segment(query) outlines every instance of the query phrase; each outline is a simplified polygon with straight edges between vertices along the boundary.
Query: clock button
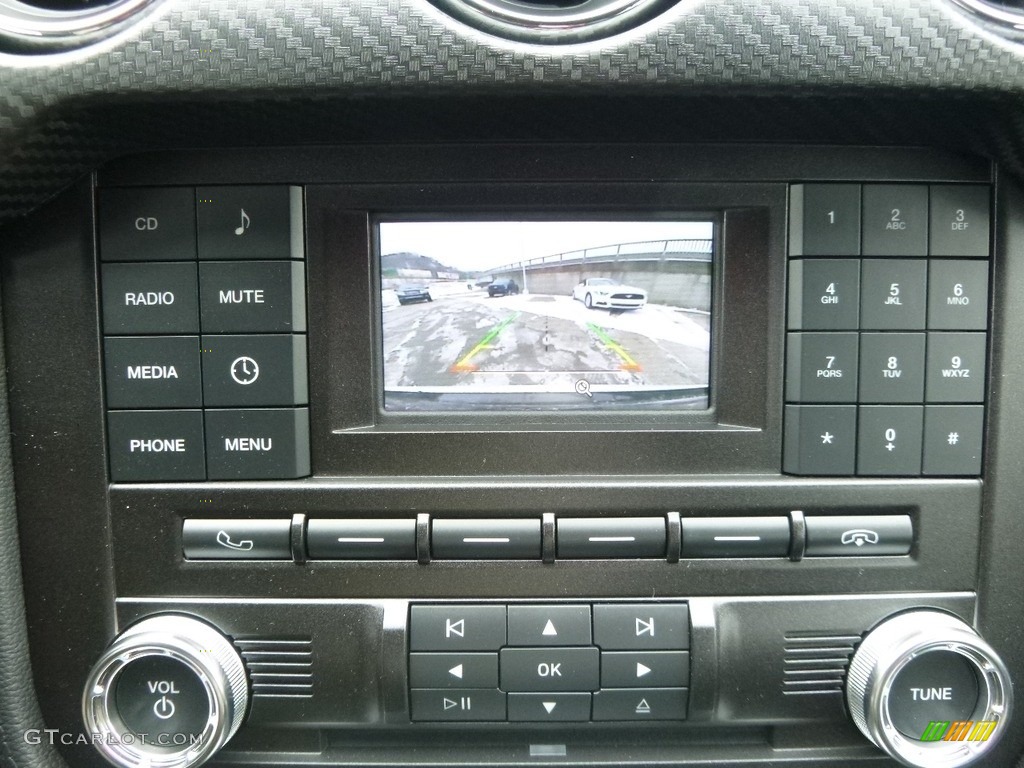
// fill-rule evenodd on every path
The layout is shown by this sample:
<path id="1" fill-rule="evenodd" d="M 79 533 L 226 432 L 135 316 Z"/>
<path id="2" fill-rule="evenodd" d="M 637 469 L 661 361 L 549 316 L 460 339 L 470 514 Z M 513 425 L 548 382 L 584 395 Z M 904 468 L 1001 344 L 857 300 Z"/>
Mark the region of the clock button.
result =
<path id="1" fill-rule="evenodd" d="M 201 339 L 203 382 L 203 399 L 205 407 L 263 407 L 304 405 L 308 402 L 305 335 L 283 335 L 206 335 Z"/>

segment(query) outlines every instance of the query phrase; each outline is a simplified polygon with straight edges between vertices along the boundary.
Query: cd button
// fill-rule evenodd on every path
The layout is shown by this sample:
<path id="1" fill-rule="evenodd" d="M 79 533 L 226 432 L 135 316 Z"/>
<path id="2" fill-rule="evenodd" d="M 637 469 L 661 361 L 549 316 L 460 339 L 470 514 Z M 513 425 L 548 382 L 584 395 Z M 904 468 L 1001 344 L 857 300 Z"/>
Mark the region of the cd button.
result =
<path id="1" fill-rule="evenodd" d="M 302 332 L 306 330 L 305 282 L 303 262 L 295 261 L 266 261 L 262 262 L 204 262 L 199 265 L 200 299 L 202 328 L 205 333 L 275 333 Z"/>
<path id="2" fill-rule="evenodd" d="M 197 333 L 199 329 L 197 269 L 195 263 L 147 263 L 143 264 L 104 264 L 101 272 L 104 333 L 109 335 L 130 334 L 180 334 Z"/>
<path id="3" fill-rule="evenodd" d="M 790 546 L 790 530 L 788 518 L 782 517 L 738 517 L 734 518 L 683 518 L 682 523 L 682 557 L 689 558 L 726 557 L 731 558 L 756 557 L 788 557 Z"/>
<path id="4" fill-rule="evenodd" d="M 637 558 L 666 556 L 667 540 L 666 520 L 662 517 L 642 518 L 560 518 L 557 522 L 557 555 L 561 558 Z"/>
<path id="5" fill-rule="evenodd" d="M 289 479 L 307 476 L 310 472 L 309 429 L 308 408 L 290 409 L 228 410 L 206 410 L 206 440 L 209 480 L 275 479 Z"/>
<path id="6" fill-rule="evenodd" d="M 530 649 L 506 648 L 500 651 L 500 661 L 501 689 L 507 691 L 595 691 L 599 685 L 599 653 L 597 648 Z"/>
<path id="7" fill-rule="evenodd" d="M 519 520 L 436 520 L 432 521 L 431 554 L 435 559 L 541 559 L 541 525 L 538 519 Z"/>
<path id="8" fill-rule="evenodd" d="M 415 721 L 482 721 L 487 722 L 502 721 L 506 720 L 506 702 L 505 693 L 497 690 L 465 689 L 412 689 L 411 694 L 411 719 Z"/>
<path id="9" fill-rule="evenodd" d="M 307 525 L 307 546 L 310 559 L 328 560 L 335 559 L 369 560 L 374 559 L 416 559 L 416 520 L 411 518 L 402 520 L 366 520 L 318 519 L 310 520 Z"/>
<path id="10" fill-rule="evenodd" d="M 591 712 L 591 693 L 509 693 L 508 698 L 508 720 L 515 722 L 585 722 L 590 720 Z"/>
<path id="11" fill-rule="evenodd" d="M 107 189 L 99 191 L 99 217 L 100 253 L 102 261 L 173 261 L 194 260 L 196 256 L 196 232 L 194 190 L 190 188 L 133 188 L 129 189 Z"/>
<path id="12" fill-rule="evenodd" d="M 291 560 L 291 521 L 287 519 L 275 520 L 186 519 L 183 524 L 182 538 L 184 556 L 189 559 Z"/>
<path id="13" fill-rule="evenodd" d="M 508 645 L 526 646 L 588 645 L 591 641 L 591 611 L 589 606 L 557 605 L 559 606 L 508 606 Z"/>
<path id="14" fill-rule="evenodd" d="M 248 335 L 244 336 L 202 336 L 202 351 L 204 403 L 207 407 L 284 406 L 306 404 L 308 396 L 306 342 L 305 335 Z"/>
<path id="15" fill-rule="evenodd" d="M 498 653 L 411 653 L 410 658 L 410 688 L 498 688 Z"/>
<path id="16" fill-rule="evenodd" d="M 660 652 L 602 652 L 601 657 L 601 688 L 631 688 L 641 685 L 656 687 L 686 687 L 689 683 L 689 652 L 658 651 Z"/>
<path id="17" fill-rule="evenodd" d="M 688 606 L 684 604 L 670 604 L 610 604 L 593 606 L 594 622 L 594 643 L 604 650 L 688 650 L 690 635 Z"/>
<path id="18" fill-rule="evenodd" d="M 198 188 L 196 192 L 197 207 L 198 253 L 200 260 L 303 259 L 302 232 L 302 191 L 300 187 L 277 186 L 226 186 Z"/>
<path id="19" fill-rule="evenodd" d="M 410 628 L 410 649 L 414 651 L 477 651 L 496 651 L 506 644 L 506 606 L 475 606 L 471 605 L 431 606 L 414 605 L 411 609 Z"/>
<path id="20" fill-rule="evenodd" d="M 688 697 L 688 688 L 663 688 L 657 689 L 641 688 L 601 690 L 593 695 L 593 720 L 599 721 L 686 720 Z"/>

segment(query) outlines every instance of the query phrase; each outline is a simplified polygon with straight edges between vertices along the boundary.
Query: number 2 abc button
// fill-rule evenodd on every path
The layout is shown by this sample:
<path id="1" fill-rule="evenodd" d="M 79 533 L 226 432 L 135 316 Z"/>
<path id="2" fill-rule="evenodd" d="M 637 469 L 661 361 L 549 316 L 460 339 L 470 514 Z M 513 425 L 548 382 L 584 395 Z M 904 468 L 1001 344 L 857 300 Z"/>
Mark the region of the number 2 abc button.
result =
<path id="1" fill-rule="evenodd" d="M 272 335 L 235 336 L 207 335 L 202 337 L 201 345 L 204 403 L 207 407 L 260 407 L 303 405 L 307 403 L 308 393 L 305 335 L 276 334 Z"/>

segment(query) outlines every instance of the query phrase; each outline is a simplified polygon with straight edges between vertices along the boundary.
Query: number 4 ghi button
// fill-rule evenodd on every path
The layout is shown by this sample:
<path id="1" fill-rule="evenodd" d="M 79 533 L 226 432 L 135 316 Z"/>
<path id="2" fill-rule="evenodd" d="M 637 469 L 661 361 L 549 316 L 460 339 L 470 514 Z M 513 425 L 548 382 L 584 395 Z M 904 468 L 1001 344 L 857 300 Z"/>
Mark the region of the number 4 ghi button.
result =
<path id="1" fill-rule="evenodd" d="M 852 405 L 832 406 L 786 405 L 785 412 L 784 452 L 783 468 L 786 473 L 799 475 L 850 476 L 854 474 L 856 455 L 857 407 Z"/>

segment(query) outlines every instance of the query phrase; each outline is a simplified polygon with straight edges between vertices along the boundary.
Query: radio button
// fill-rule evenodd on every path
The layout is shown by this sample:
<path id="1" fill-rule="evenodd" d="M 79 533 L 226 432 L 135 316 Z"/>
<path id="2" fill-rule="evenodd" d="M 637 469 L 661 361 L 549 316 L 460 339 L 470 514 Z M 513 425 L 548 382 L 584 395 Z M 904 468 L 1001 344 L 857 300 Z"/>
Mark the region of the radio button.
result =
<path id="1" fill-rule="evenodd" d="M 790 531 L 789 520 L 784 517 L 745 517 L 723 518 L 682 518 L 682 558 L 701 558 L 788 557 L 790 548 Z"/>
<path id="2" fill-rule="evenodd" d="M 928 249 L 928 187 L 921 185 L 865 185 L 863 189 L 863 255 L 868 256 L 926 256 Z"/>
<path id="3" fill-rule="evenodd" d="M 107 406 L 113 409 L 148 408 L 178 408 L 201 407 L 202 401 L 198 336 L 179 337 L 109 337 L 104 340 Z"/>
<path id="4" fill-rule="evenodd" d="M 930 255 L 935 256 L 983 257 L 989 256 L 990 204 L 990 189 L 986 186 L 933 185 L 930 189 Z"/>
<path id="5" fill-rule="evenodd" d="M 601 657 L 601 688 L 632 688 L 638 685 L 648 685 L 656 687 L 686 687 L 689 683 L 689 652 L 658 651 L 660 652 L 602 652 Z"/>
<path id="6" fill-rule="evenodd" d="M 304 263 L 296 261 L 266 261 L 262 262 L 203 262 L 199 266 L 200 300 L 202 329 L 206 333 L 274 333 L 305 332 L 306 326 Z"/>
<path id="7" fill-rule="evenodd" d="M 591 712 L 591 693 L 509 693 L 508 698 L 508 720 L 514 722 L 586 722 L 590 720 Z"/>
<path id="8" fill-rule="evenodd" d="M 203 412 L 196 410 L 177 411 L 111 411 L 108 415 L 108 432 L 111 472 L 111 479 L 115 482 L 185 481 L 206 480 L 203 434 Z"/>
<path id="9" fill-rule="evenodd" d="M 467 689 L 412 689 L 411 694 L 411 720 L 425 722 L 434 721 L 470 721 L 493 722 L 506 720 L 506 694 L 497 690 Z"/>
<path id="10" fill-rule="evenodd" d="M 504 648 L 500 653 L 500 689 L 510 692 L 571 691 L 593 691 L 599 687 L 600 667 L 599 652 L 595 647 L 582 648 L 534 649 Z"/>
<path id="11" fill-rule="evenodd" d="M 791 261 L 789 265 L 789 288 L 788 327 L 792 330 L 854 330 L 858 329 L 860 296 L 860 263 L 857 259 L 842 260 L 804 259 Z"/>
<path id="12" fill-rule="evenodd" d="M 932 330 L 986 330 L 988 325 L 988 263 L 984 261 L 934 260 L 930 262 L 929 273 L 928 328 Z"/>
<path id="13" fill-rule="evenodd" d="M 560 605 L 556 606 L 508 606 L 508 644 L 518 646 L 549 646 L 586 645 L 591 643 L 591 606 Z"/>
<path id="14" fill-rule="evenodd" d="M 302 229 L 302 191 L 300 187 L 277 186 L 223 186 L 198 188 L 196 192 L 198 254 L 200 260 L 303 259 Z"/>
<path id="15" fill-rule="evenodd" d="M 307 525 L 307 545 L 309 558 L 316 560 L 331 560 L 416 559 L 416 520 L 411 518 L 398 520 L 368 520 L 318 519 L 310 520 Z M 437 687 L 424 685 L 419 687 Z"/>
<path id="16" fill-rule="evenodd" d="M 291 521 L 287 519 L 273 520 L 190 519 L 186 519 L 183 524 L 182 534 L 183 552 L 186 559 L 195 560 L 291 560 Z"/>
<path id="17" fill-rule="evenodd" d="M 431 553 L 435 559 L 541 559 L 541 526 L 539 518 L 518 520 L 432 520 Z"/>
<path id="18" fill-rule="evenodd" d="M 100 253 L 102 261 L 176 261 L 196 259 L 195 193 L 193 188 L 132 188 L 128 189 L 107 189 L 99 191 L 99 215 Z"/>
<path id="19" fill-rule="evenodd" d="M 471 605 L 431 606 L 414 605 L 411 609 L 410 620 L 410 651 L 496 651 L 506 644 L 506 606 L 475 606 Z"/>
<path id="20" fill-rule="evenodd" d="M 984 407 L 980 405 L 961 406 L 925 406 L 925 431 L 922 472 L 927 476 L 978 476 L 981 472 L 981 463 L 984 417 Z"/>
<path id="21" fill-rule="evenodd" d="M 102 297 L 104 333 L 108 335 L 133 334 L 180 334 L 197 333 L 199 329 L 197 267 L 194 263 L 149 263 L 143 264 L 105 264 L 102 268 Z"/>
<path id="22" fill-rule="evenodd" d="M 411 653 L 410 658 L 410 688 L 467 688 L 496 689 L 498 685 L 498 653 Z"/>
<path id="23" fill-rule="evenodd" d="M 861 328 L 865 330 L 924 330 L 927 305 L 927 264 L 926 260 L 866 259 L 862 262 L 861 304 Z"/>
<path id="24" fill-rule="evenodd" d="M 686 720 L 688 693 L 686 688 L 635 688 L 623 689 L 601 690 L 593 695 L 593 720 L 600 721 Z"/>
<path id="25" fill-rule="evenodd" d="M 857 474 L 863 476 L 915 476 L 921 474 L 923 422 L 924 410 L 920 405 L 908 406 L 860 406 L 858 414 Z"/>
<path id="26" fill-rule="evenodd" d="M 688 605 L 678 604 L 607 604 L 594 606 L 594 643 L 603 650 L 685 650 L 689 648 L 690 633 Z"/>
<path id="27" fill-rule="evenodd" d="M 791 244 L 791 255 L 826 256 L 856 256 L 860 254 L 861 207 L 861 186 L 856 184 L 805 184 L 792 186 L 791 193 L 792 224 L 802 236 L 799 243 L 795 239 Z"/>
<path id="28" fill-rule="evenodd" d="M 308 408 L 290 409 L 228 410 L 206 410 L 206 439 L 209 480 L 284 479 L 304 477 L 310 474 L 309 433 Z"/>
<path id="29" fill-rule="evenodd" d="M 985 333 L 928 333 L 927 402 L 939 402 L 982 403 L 985 398 L 985 381 L 987 337 Z"/>
<path id="30" fill-rule="evenodd" d="M 923 399 L 925 375 L 925 333 L 865 333 L 860 336 L 860 351 L 859 370 L 860 387 L 859 398 L 861 403 L 920 403 Z"/>
<path id="31" fill-rule="evenodd" d="M 913 541 L 913 528 L 909 515 L 861 516 L 811 516 L 806 517 L 807 542 L 805 556 L 893 556 L 909 554 Z"/>
<path id="32" fill-rule="evenodd" d="M 787 402 L 857 402 L 858 346 L 858 333 L 788 333 L 787 340 L 786 396 Z"/>
<path id="33" fill-rule="evenodd" d="M 202 355 L 204 402 L 207 407 L 283 406 L 307 404 L 308 398 L 306 337 L 302 335 L 269 335 L 209 336 L 202 336 Z"/>
<path id="34" fill-rule="evenodd" d="M 785 430 L 783 471 L 791 474 L 821 476 L 847 476 L 855 474 L 857 407 L 852 405 L 840 406 L 816 406 L 786 405 L 785 410 Z"/>
<path id="35" fill-rule="evenodd" d="M 665 517 L 648 517 L 644 518 L 560 518 L 557 522 L 557 557 L 562 558 L 627 558 L 666 557 L 667 533 Z"/>

